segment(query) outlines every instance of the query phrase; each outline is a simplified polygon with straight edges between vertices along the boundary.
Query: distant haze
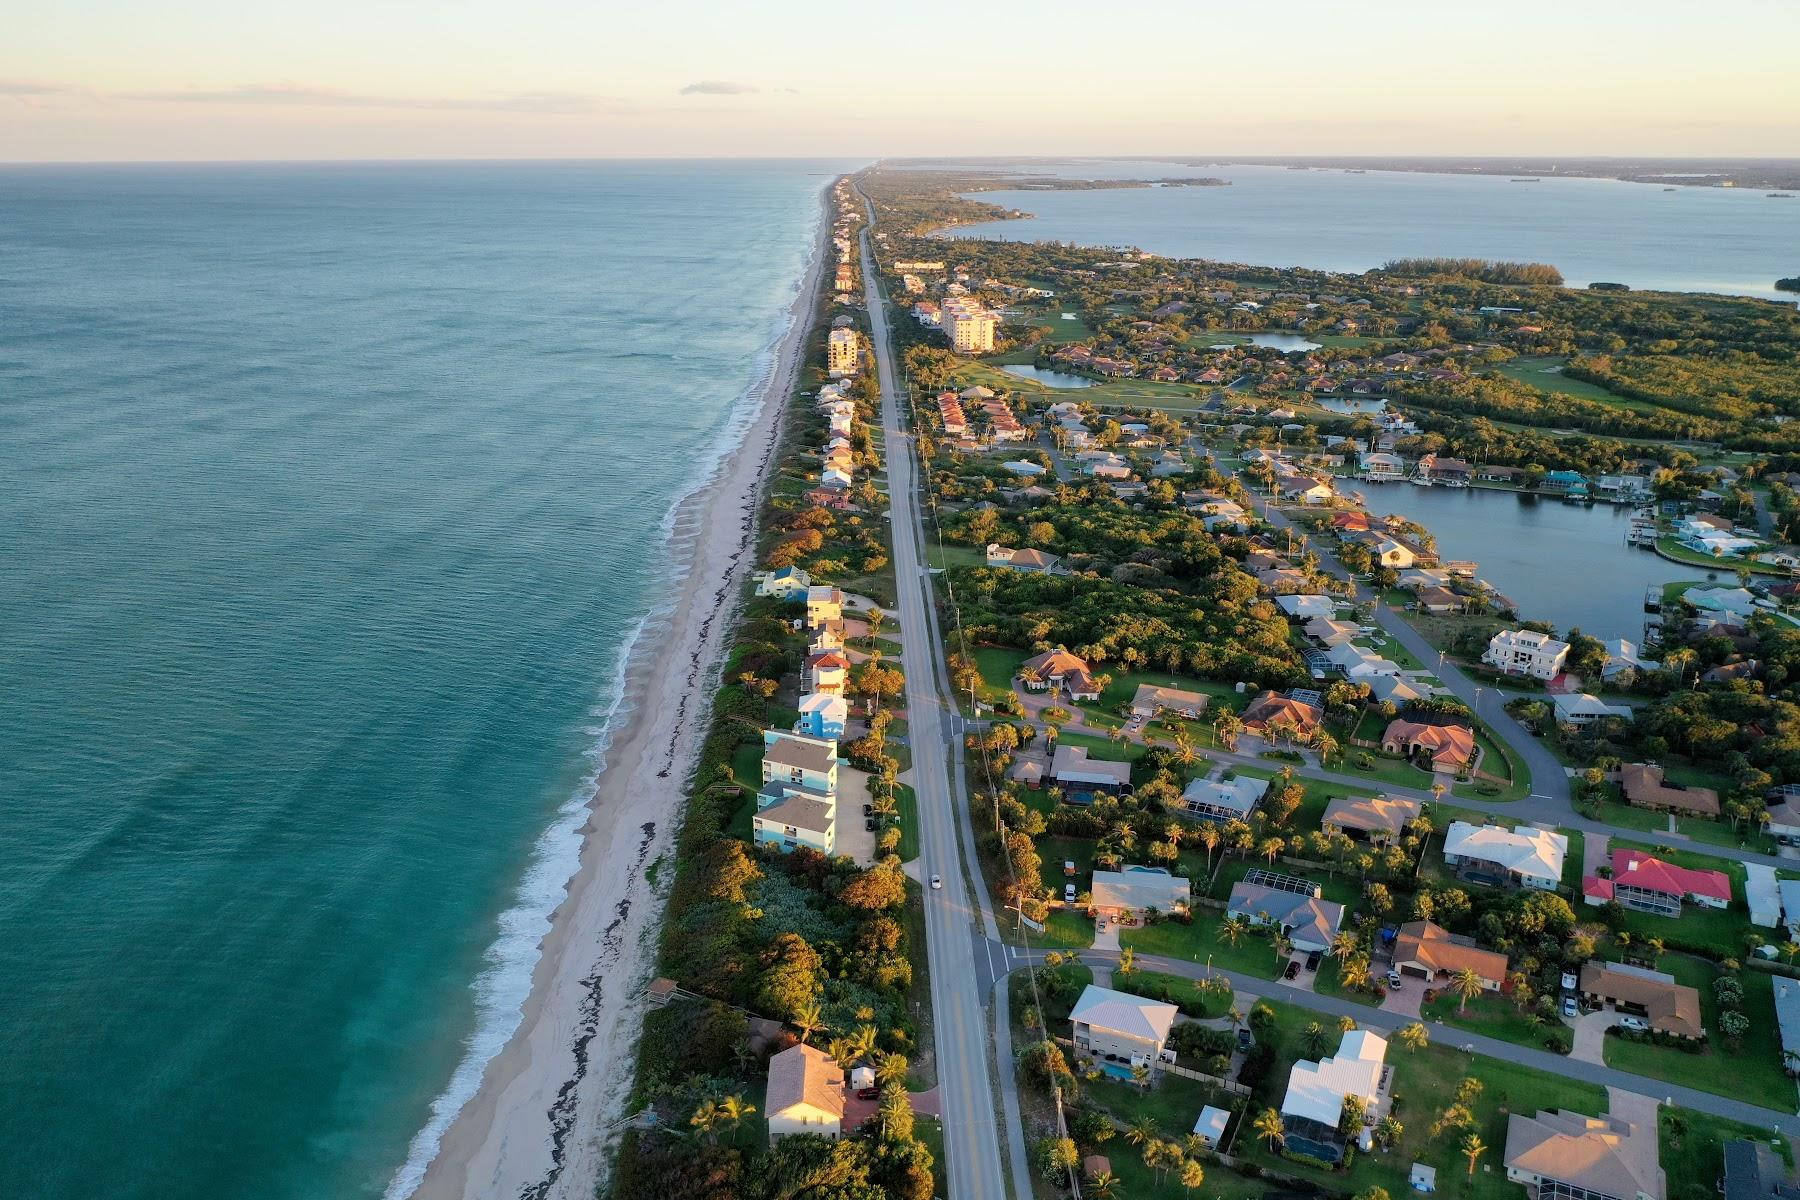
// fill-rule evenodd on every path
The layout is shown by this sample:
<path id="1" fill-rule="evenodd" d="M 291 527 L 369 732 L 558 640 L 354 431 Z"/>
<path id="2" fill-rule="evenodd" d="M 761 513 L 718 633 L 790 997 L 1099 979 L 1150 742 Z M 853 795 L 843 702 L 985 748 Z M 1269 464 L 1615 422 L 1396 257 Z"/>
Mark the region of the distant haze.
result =
<path id="1" fill-rule="evenodd" d="M 686 0 L 635 6 L 548 1 L 319 0 L 304 6 L 262 0 L 92 0 L 13 6 L 0 47 L 0 161 L 793 155 L 1168 154 L 1549 154 L 1790 156 L 1800 151 L 1800 81 L 1791 64 L 1800 36 L 1800 5 L 1770 0 L 1729 0 L 1705 6 L 1659 0 L 1529 0 L 1499 6 L 1399 0 L 1372 6 L 1305 0 L 1274 6 L 1166 1 L 1105 6 L 1054 0 L 898 7 L 783 0 L 754 5 Z"/>

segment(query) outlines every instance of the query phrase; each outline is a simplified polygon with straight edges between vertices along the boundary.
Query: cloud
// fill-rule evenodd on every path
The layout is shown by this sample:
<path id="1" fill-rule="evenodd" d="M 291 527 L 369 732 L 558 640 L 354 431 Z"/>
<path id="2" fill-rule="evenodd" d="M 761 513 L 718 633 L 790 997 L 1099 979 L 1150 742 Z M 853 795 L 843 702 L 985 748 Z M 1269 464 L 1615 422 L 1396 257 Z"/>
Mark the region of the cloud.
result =
<path id="1" fill-rule="evenodd" d="M 562 92 L 524 92 L 492 97 L 413 97 L 364 94 L 300 84 L 280 83 L 276 84 L 248 84 L 216 89 L 192 89 L 119 93 L 116 98 L 143 102 L 203 104 L 510 112 L 573 114 L 618 110 L 624 103 L 614 98 Z"/>
<path id="2" fill-rule="evenodd" d="M 0 96 L 21 98 L 30 97 L 41 97 L 71 94 L 79 90 L 70 85 L 38 83 L 19 80 L 0 79 Z"/>
<path id="3" fill-rule="evenodd" d="M 757 86 L 748 84 L 726 81 L 699 81 L 680 88 L 680 95 L 698 95 L 725 96 L 755 93 L 760 90 Z"/>

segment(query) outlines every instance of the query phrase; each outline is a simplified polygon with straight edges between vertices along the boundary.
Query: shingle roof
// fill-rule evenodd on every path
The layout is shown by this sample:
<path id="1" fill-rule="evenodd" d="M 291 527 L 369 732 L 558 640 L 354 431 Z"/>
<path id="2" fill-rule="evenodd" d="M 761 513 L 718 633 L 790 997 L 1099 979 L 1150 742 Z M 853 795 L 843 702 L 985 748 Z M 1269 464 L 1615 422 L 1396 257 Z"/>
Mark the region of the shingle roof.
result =
<path id="1" fill-rule="evenodd" d="M 1433 970 L 1455 973 L 1468 968 L 1485 980 L 1504 982 L 1509 961 L 1505 954 L 1481 949 L 1462 941 L 1455 940 L 1449 932 L 1430 921 L 1415 921 L 1400 925 L 1393 952 L 1394 963 L 1417 963 Z"/>
<path id="2" fill-rule="evenodd" d="M 1539 1112 L 1533 1117 L 1513 1112 L 1509 1118 L 1504 1164 L 1507 1168 L 1605 1195 L 1632 1200 L 1641 1193 L 1661 1200 L 1666 1190 L 1664 1175 L 1658 1164 L 1657 1130 L 1646 1130 L 1615 1117 L 1592 1117 L 1560 1110 Z"/>
<path id="3" fill-rule="evenodd" d="M 1620 964 L 1590 961 L 1581 968 L 1580 986 L 1582 993 L 1643 1008 L 1653 1029 L 1688 1037 L 1701 1037 L 1704 1031 L 1698 992 L 1694 988 L 1676 983 L 1671 976 Z"/>
<path id="4" fill-rule="evenodd" d="M 841 1122 L 844 1111 L 843 1073 L 828 1054 L 811 1045 L 796 1045 L 773 1056 L 769 1059 L 766 1113 L 772 1116 L 796 1105 L 805 1104 L 835 1115 Z"/>

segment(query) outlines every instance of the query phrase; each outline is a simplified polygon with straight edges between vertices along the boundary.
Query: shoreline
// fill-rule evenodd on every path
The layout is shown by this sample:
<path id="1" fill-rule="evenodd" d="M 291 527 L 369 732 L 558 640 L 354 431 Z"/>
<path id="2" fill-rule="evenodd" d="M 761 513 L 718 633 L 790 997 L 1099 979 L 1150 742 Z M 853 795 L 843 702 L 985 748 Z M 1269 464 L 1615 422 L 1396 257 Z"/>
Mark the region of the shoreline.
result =
<path id="1" fill-rule="evenodd" d="M 606 1171 L 607 1148 L 631 1086 L 641 1015 L 632 998 L 654 969 L 664 894 L 649 878 L 650 868 L 672 850 L 692 770 L 707 731 L 709 708 L 743 583 L 753 565 L 758 515 L 811 329 L 831 227 L 825 212 L 829 184 L 819 191 L 813 242 L 766 377 L 753 385 L 737 446 L 724 445 L 713 477 L 671 510 L 671 604 L 648 615 L 626 667 L 618 729 L 609 731 L 604 763 L 587 804 L 578 866 L 550 920 L 517 1029 L 484 1068 L 479 1086 L 454 1116 L 414 1189 L 396 1176 L 388 1195 L 421 1197 L 591 1197 Z"/>

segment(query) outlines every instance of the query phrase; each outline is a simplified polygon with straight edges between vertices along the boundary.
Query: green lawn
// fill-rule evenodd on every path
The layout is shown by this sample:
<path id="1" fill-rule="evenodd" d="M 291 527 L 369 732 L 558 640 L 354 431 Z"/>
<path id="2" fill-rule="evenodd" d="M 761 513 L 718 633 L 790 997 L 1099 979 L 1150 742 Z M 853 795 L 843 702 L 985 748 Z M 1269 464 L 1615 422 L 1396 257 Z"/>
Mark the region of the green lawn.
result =
<path id="1" fill-rule="evenodd" d="M 1032 931 L 1029 938 L 1031 946 L 1044 949 L 1078 949 L 1091 947 L 1094 939 L 1094 926 L 1092 920 L 1079 911 L 1060 909 L 1049 912 L 1043 931 Z"/>
<path id="2" fill-rule="evenodd" d="M 1752 1126 L 1683 1108 L 1662 1108 L 1659 1117 L 1659 1135 L 1662 1165 L 1666 1173 L 1667 1193 L 1671 1200 L 1706 1200 L 1717 1195 L 1717 1187 L 1723 1171 L 1723 1147 L 1726 1142 L 1740 1138 L 1766 1142 L 1777 1136 L 1772 1129 Z M 1778 1153 L 1791 1164 L 1793 1148 L 1784 1140 L 1778 1140 Z"/>
<path id="3" fill-rule="evenodd" d="M 1421 1016 L 1429 1024 L 1438 1022 L 1523 1046 L 1544 1050 L 1546 1035 L 1562 1025 L 1535 1025 L 1504 996 L 1488 993 L 1469 999 L 1465 1009 L 1456 997 L 1446 993 L 1421 1005 Z"/>
<path id="4" fill-rule="evenodd" d="M 1526 355 L 1498 365 L 1494 369 L 1497 374 L 1535 387 L 1542 391 L 1608 404 L 1640 412 L 1655 412 L 1657 407 L 1644 402 L 1620 396 L 1603 387 L 1562 374 L 1568 360 L 1559 356 L 1530 357 Z"/>
<path id="5" fill-rule="evenodd" d="M 907 937 L 908 958 L 912 966 L 912 977 L 906 992 L 907 1011 L 916 1028 L 920 1047 L 933 1047 L 930 971 L 923 903 L 923 887 L 915 881 L 907 880 L 907 900 L 903 910 L 903 923 Z M 909 1087 L 917 1089 L 928 1088 L 936 1082 L 934 1050 L 928 1054 L 913 1054 L 908 1077 Z"/>
<path id="6" fill-rule="evenodd" d="M 733 754 L 733 774 L 736 781 L 746 792 L 729 823 L 727 833 L 746 842 L 752 841 L 754 834 L 753 818 L 756 812 L 756 797 L 761 787 L 761 774 L 762 746 L 760 741 L 744 742 Z"/>
<path id="7" fill-rule="evenodd" d="M 1657 966 L 1700 992 L 1704 1025 L 1710 1034 L 1705 1049 L 1697 1053 L 1609 1036 L 1604 1046 L 1607 1066 L 1788 1112 L 1796 1108 L 1796 1085 L 1783 1071 L 1774 1005 L 1774 977 L 1760 972 L 1741 972 L 1745 998 L 1743 1012 L 1751 1024 L 1740 1048 L 1733 1051 L 1717 1033 L 1719 1015 L 1711 983 L 1720 972 L 1711 962 L 1692 956 L 1669 954 Z"/>
<path id="8" fill-rule="evenodd" d="M 1011 691 L 1011 682 L 1024 662 L 1033 657 L 1029 652 L 1009 647 L 991 646 L 976 646 L 971 653 L 981 677 L 980 697 L 983 703 L 994 704 Z"/>
<path id="9" fill-rule="evenodd" d="M 1191 924 L 1172 920 L 1121 931 L 1121 945 L 1143 954 L 1186 960 L 1272 979 L 1277 977 L 1282 961 L 1275 958 L 1270 940 L 1256 933 L 1243 937 L 1235 948 L 1219 940 L 1218 930 L 1224 914 L 1206 911 L 1198 914 Z"/>
<path id="10" fill-rule="evenodd" d="M 903 863 L 920 857 L 921 851 L 916 795 L 911 785 L 897 784 L 895 788 L 896 809 L 901 831 L 898 853 Z"/>
<path id="11" fill-rule="evenodd" d="M 981 567 L 987 565 L 984 552 L 973 547 L 955 543 L 943 542 L 934 537 L 928 537 L 925 546 L 925 558 L 928 566 L 941 569 L 954 566 Z"/>
<path id="12" fill-rule="evenodd" d="M 1198 1002 L 1206 1018 L 1224 1017 L 1233 1004 L 1233 995 L 1228 989 L 1209 991 L 1201 988 L 1198 981 L 1184 977 L 1140 969 L 1132 972 L 1129 977 L 1140 994 L 1146 984 L 1161 984 L 1168 988 L 1172 1003 Z M 1118 988 L 1119 982 L 1127 977 L 1115 970 L 1112 985 Z"/>

